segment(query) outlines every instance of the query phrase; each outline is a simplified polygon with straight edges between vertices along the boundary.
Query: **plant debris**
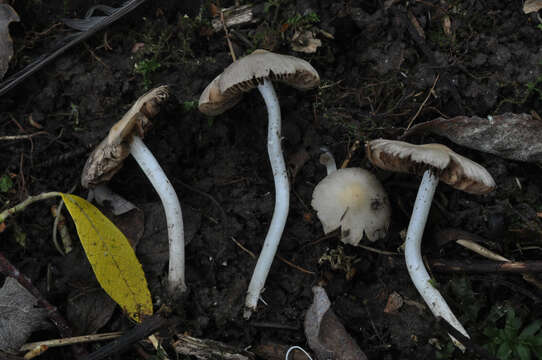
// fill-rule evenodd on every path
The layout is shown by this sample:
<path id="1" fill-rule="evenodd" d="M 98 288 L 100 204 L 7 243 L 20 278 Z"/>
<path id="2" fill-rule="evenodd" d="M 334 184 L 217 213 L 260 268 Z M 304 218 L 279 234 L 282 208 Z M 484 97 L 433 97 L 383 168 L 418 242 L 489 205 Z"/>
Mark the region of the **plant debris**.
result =
<path id="1" fill-rule="evenodd" d="M 16 280 L 10 277 L 7 277 L 0 291 L 0 350 L 12 353 L 16 353 L 34 331 L 46 328 L 48 324 L 45 320 L 47 317 L 47 311 L 43 308 L 37 306 L 38 300 Z"/>
<path id="2" fill-rule="evenodd" d="M 448 119 L 440 117 L 434 120 L 418 124 L 406 131 L 403 137 L 407 137 L 415 134 L 432 133 L 445 137 L 455 143 L 465 147 L 493 154 L 507 159 L 542 163 L 542 121 L 537 117 L 527 114 L 504 113 L 504 114 L 483 118 L 476 116 L 469 117 L 465 116 L 459 116 Z"/>
<path id="3" fill-rule="evenodd" d="M 9 66 L 9 63 L 13 55 L 13 42 L 9 33 L 9 24 L 12 22 L 19 22 L 20 20 L 19 16 L 15 10 L 9 5 L 0 3 L 0 79 L 2 79 L 7 71 Z"/>
<path id="4" fill-rule="evenodd" d="M 346 330 L 331 308 L 331 303 L 325 291 L 322 287 L 316 286 L 313 289 L 314 296 L 312 305 L 309 308 L 305 316 L 304 327 L 307 340 L 310 347 L 316 355 L 316 358 L 320 360 L 330 359 L 355 360 L 367 360 L 366 356 Z"/>

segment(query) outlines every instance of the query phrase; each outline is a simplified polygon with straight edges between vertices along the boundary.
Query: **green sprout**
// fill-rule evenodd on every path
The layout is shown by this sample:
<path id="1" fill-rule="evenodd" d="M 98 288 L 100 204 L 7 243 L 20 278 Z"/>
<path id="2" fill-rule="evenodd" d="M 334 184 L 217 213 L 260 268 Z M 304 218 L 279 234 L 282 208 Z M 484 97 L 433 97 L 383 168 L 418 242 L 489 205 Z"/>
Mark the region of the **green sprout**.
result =
<path id="1" fill-rule="evenodd" d="M 5 174 L 0 177 L 0 192 L 5 193 L 12 189 L 13 187 L 13 182 L 9 176 L 10 175 Z"/>
<path id="2" fill-rule="evenodd" d="M 134 64 L 134 71 L 137 73 L 142 75 L 145 89 L 147 90 L 151 87 L 151 82 L 150 77 L 152 73 L 158 70 L 162 65 L 153 58 L 151 59 L 144 59 Z"/>

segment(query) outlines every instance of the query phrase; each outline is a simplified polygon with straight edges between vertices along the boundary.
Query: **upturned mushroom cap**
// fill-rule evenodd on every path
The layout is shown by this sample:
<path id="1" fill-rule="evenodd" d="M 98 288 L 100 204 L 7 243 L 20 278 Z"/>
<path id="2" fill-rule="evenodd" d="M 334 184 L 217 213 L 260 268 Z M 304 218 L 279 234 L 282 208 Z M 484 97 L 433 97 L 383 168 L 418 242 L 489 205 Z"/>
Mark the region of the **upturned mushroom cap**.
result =
<path id="1" fill-rule="evenodd" d="M 366 149 L 369 160 L 375 165 L 386 170 L 421 175 L 427 170 L 432 170 L 440 180 L 457 189 L 474 194 L 484 194 L 493 190 L 496 185 L 494 180 L 487 170 L 477 163 L 456 153 L 444 145 L 438 144 L 432 144 L 416 145 L 400 141 L 378 139 L 366 143 Z"/>
<path id="2" fill-rule="evenodd" d="M 157 115 L 160 109 L 160 105 L 169 97 L 168 86 L 161 86 L 151 90 L 138 98 L 127 113 L 118 122 L 113 125 L 105 139 L 96 147 L 87 160 L 81 176 L 81 183 L 83 187 L 88 188 L 110 180 L 121 168 L 124 160 L 130 153 L 129 142 L 135 131 L 142 137 L 149 124 L 149 119 Z"/>
<path id="3" fill-rule="evenodd" d="M 365 234 L 370 241 L 375 241 L 384 237 L 389 227 L 391 210 L 388 197 L 383 187 L 376 177 L 368 171 L 360 168 L 345 168 L 336 171 L 328 175 L 315 187 L 311 204 L 316 211 L 326 234 L 341 227 L 341 241 L 356 246 Z"/>
<path id="4" fill-rule="evenodd" d="M 229 109 L 239 102 L 243 93 L 249 91 L 262 83 L 264 79 L 282 82 L 301 90 L 307 90 L 318 86 L 320 79 L 316 70 L 306 61 L 292 56 L 277 54 L 264 50 L 258 49 L 252 53 L 232 63 L 205 88 L 199 100 L 199 110 L 208 115 L 217 115 Z"/>

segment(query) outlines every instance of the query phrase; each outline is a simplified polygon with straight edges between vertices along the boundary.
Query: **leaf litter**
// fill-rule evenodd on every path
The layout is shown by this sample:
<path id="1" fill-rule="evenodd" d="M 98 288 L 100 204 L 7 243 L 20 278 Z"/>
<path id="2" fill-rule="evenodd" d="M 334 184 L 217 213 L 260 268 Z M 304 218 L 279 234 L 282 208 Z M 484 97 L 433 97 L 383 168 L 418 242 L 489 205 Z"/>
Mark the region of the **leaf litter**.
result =
<path id="1" fill-rule="evenodd" d="M 485 117 L 471 116 L 459 116 L 448 119 L 440 117 L 434 120 L 415 125 L 404 133 L 403 137 L 420 134 L 431 133 L 442 136 L 459 145 L 472 149 L 496 155 L 506 159 L 530 162 L 542 163 L 542 120 L 538 117 L 526 114 L 503 113 L 505 114 Z"/>
<path id="2" fill-rule="evenodd" d="M 19 16 L 15 10 L 11 6 L 7 4 L 0 4 L 0 79 L 3 78 L 8 69 L 10 61 L 13 55 L 13 42 L 10 36 L 9 29 L 9 24 L 12 22 L 19 22 L 20 20 Z"/>
<path id="3" fill-rule="evenodd" d="M 12 277 L 7 277 L 0 291 L 0 350 L 12 353 L 16 353 L 22 345 L 34 331 L 46 328 L 49 324 L 44 320 L 48 317 L 46 309 L 37 306 L 38 300 Z"/>
<path id="4" fill-rule="evenodd" d="M 313 289 L 314 298 L 312 304 L 307 311 L 304 322 L 305 334 L 309 345 L 319 360 L 330 359 L 353 360 L 366 360 L 367 358 L 355 341 L 348 333 L 336 315 L 331 308 L 331 302 L 323 288 L 316 285 Z"/>

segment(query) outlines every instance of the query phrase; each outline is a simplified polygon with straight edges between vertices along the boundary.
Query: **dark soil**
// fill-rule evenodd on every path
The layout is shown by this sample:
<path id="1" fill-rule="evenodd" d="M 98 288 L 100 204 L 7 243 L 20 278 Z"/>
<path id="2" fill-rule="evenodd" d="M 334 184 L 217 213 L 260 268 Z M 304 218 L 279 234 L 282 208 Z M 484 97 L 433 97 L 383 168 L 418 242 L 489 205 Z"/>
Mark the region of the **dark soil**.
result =
<path id="1" fill-rule="evenodd" d="M 323 282 L 336 313 L 370 359 L 435 359 L 438 346 L 446 348 L 450 342 L 443 327 L 436 322 L 411 283 L 401 256 L 385 255 L 341 244 L 337 236 L 324 238 L 322 228 L 310 204 L 314 187 L 325 175 L 325 168 L 318 163 L 319 147 L 328 146 L 341 164 L 354 140 L 364 141 L 381 137 L 397 139 L 413 117 L 416 123 L 444 116 L 542 112 L 541 85 L 542 35 L 536 16 L 522 14 L 522 1 L 478 0 L 444 2 L 432 1 L 400 1 L 386 8 L 387 1 L 283 1 L 260 14 L 261 22 L 235 28 L 249 43 L 232 34 L 233 48 L 239 57 L 259 47 L 308 59 L 319 72 L 323 83 L 318 90 L 303 92 L 277 84 L 283 116 L 283 147 L 287 163 L 303 150 L 311 156 L 293 180 L 289 216 L 278 254 L 313 275 L 275 259 L 258 312 L 248 321 L 243 320 L 241 305 L 256 261 L 231 238 L 258 255 L 273 211 L 274 186 L 266 149 L 266 110 L 258 92 L 249 93 L 238 106 L 212 119 L 197 112 L 197 101 L 204 87 L 232 61 L 223 33 L 212 34 L 208 3 L 167 1 L 149 1 L 113 25 L 80 44 L 0 98 L 0 136 L 46 132 L 28 140 L 0 141 L 0 175 L 12 173 L 14 188 L 0 195 L 3 210 L 23 200 L 26 196 L 46 191 L 70 192 L 80 180 L 81 170 L 90 151 L 146 88 L 169 84 L 172 98 L 155 119 L 144 140 L 160 162 L 180 196 L 188 229 L 187 280 L 190 292 L 185 301 L 169 305 L 178 325 L 163 334 L 168 342 L 176 331 L 244 347 L 273 343 L 306 345 L 302 317 L 312 301 L 311 286 Z M 471 196 L 440 184 L 426 232 L 424 254 L 428 258 L 483 259 L 453 244 L 437 247 L 435 233 L 444 228 L 462 229 L 487 239 L 484 245 L 514 260 L 535 260 L 540 257 L 542 226 L 541 166 L 515 162 L 456 146 L 444 139 L 429 136 L 408 139 L 417 143 L 440 142 L 487 167 L 499 188 L 487 196 Z M 118 307 L 114 310 L 102 296 L 78 315 L 73 298 L 88 298 L 99 289 L 79 249 L 67 258 L 59 255 L 51 240 L 53 220 L 49 208 L 56 200 L 33 205 L 7 222 L 7 229 L 1 233 L 0 251 L 37 285 L 44 296 L 69 318 L 78 333 L 115 331 L 130 326 Z M 516 274 L 451 275 L 434 273 L 443 293 L 474 339 L 480 346 L 492 341 L 482 333 L 489 325 L 487 315 L 496 304 L 510 304 L 526 322 L 542 317 L 539 304 L 542 297 L 540 290 Z M 131 157 L 109 184 L 113 190 L 144 209 L 147 227 L 137 249 L 148 278 L 156 309 L 169 302 L 163 291 L 168 247 L 156 193 Z M 14 1 L 22 22 L 10 25 L 16 51 L 8 76 L 48 50 L 71 30 L 61 26 L 51 27 L 64 17 L 81 17 L 95 1 L 54 1 Z M 393 206 L 392 225 L 387 239 L 366 245 L 393 252 L 402 244 L 401 232 L 406 228 L 420 178 L 373 169 L 361 149 L 354 153 L 350 164 L 375 171 L 387 190 Z M 296 28 L 312 27 L 333 35 L 333 39 L 317 33 L 323 44 L 314 55 L 292 52 L 289 42 Z M 354 259 L 348 274 L 319 259 L 343 246 L 343 255 Z M 390 293 L 397 292 L 407 301 L 396 314 L 383 313 Z M 43 359 L 72 359 L 69 348 L 54 348 L 43 355 Z M 54 327 L 34 334 L 31 340 L 60 337 Z M 144 74 L 133 69 L 145 61 L 161 66 Z M 314 12 L 320 22 L 290 21 L 296 16 Z M 473 353 L 442 352 L 443 358 L 477 358 Z M 140 358 L 134 349 L 117 358 Z M 423 30 L 423 38 L 413 25 L 413 17 Z M 79 186 L 73 192 L 84 197 L 87 192 Z M 145 43 L 142 50 L 132 52 L 136 43 Z M 123 1 L 102 1 L 118 7 Z M 44 127 L 34 129 L 30 119 Z M 25 246 L 16 240 L 26 235 Z M 450 32 L 442 25 L 450 20 Z"/>

